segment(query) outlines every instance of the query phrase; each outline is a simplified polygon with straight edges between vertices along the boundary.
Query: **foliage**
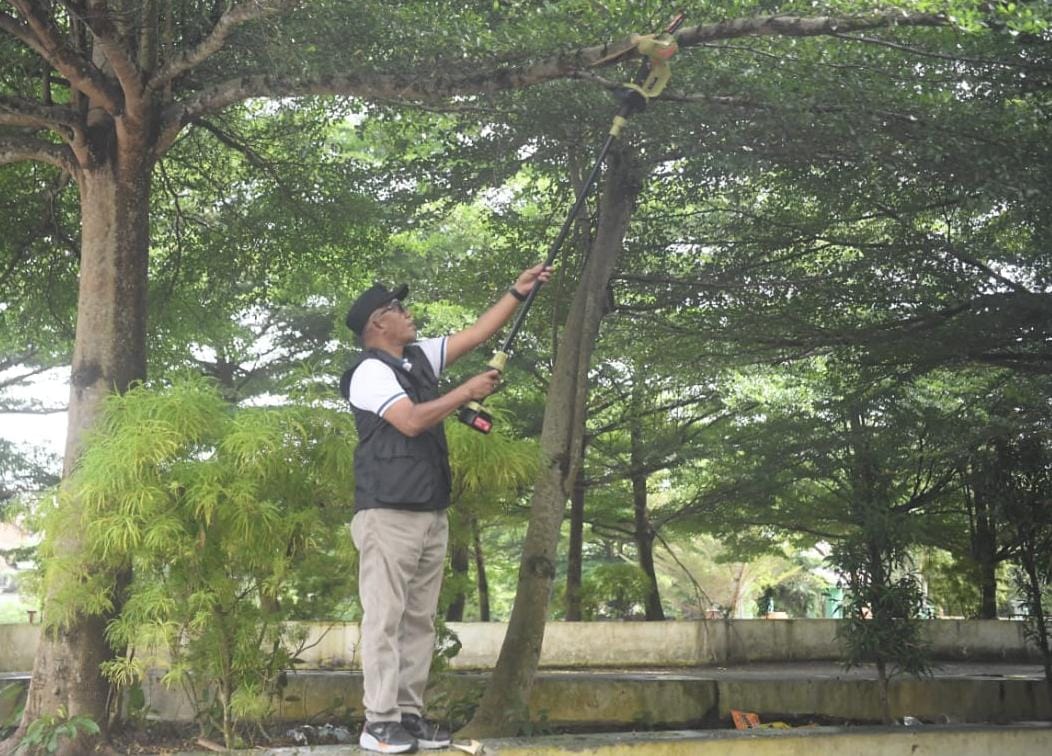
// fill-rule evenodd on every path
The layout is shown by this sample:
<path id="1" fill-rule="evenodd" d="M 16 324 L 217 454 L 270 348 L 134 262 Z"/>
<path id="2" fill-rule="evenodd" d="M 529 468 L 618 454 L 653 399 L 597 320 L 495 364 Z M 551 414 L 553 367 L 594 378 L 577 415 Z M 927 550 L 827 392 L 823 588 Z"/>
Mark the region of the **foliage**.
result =
<path id="1" fill-rule="evenodd" d="M 922 552 L 920 561 L 923 578 L 927 588 L 927 597 L 945 614 L 956 617 L 975 617 L 980 601 L 978 570 L 975 562 L 964 557 L 957 558 L 945 551 L 934 549 L 927 549 Z"/>
<path id="2" fill-rule="evenodd" d="M 837 632 L 847 649 L 845 665 L 850 667 L 873 662 L 890 665 L 892 674 L 902 672 L 917 675 L 928 673 L 931 669 L 930 653 L 923 636 L 922 619 L 926 619 L 923 593 L 918 579 L 906 554 L 889 549 L 882 555 L 878 570 L 872 568 L 873 558 L 866 552 L 870 545 L 852 540 L 837 545 L 831 559 L 846 575 L 842 622 Z M 891 572 L 892 577 L 886 577 L 883 571 Z"/>
<path id="3" fill-rule="evenodd" d="M 1048 687 L 1052 691 L 1052 516 L 1049 505 L 1052 494 L 1052 445 L 1046 432 L 997 440 L 994 445 L 995 466 L 992 471 L 1000 490 L 1006 517 L 1012 524 L 1015 536 L 1013 543 L 1017 552 L 1017 567 L 1013 576 L 1025 609 L 1026 636 L 1039 649 L 1045 669 Z"/>
<path id="4" fill-rule="evenodd" d="M 230 746 L 235 742 L 237 722 L 264 719 L 280 684 L 280 672 L 292 665 L 304 638 L 286 624 L 292 619 L 324 616 L 352 595 L 355 566 L 341 524 L 347 521 L 353 488 L 351 453 L 354 436 L 349 414 L 306 405 L 236 410 L 223 400 L 214 384 L 190 377 L 156 390 L 141 386 L 110 399 L 89 448 L 45 517 L 47 537 L 42 546 L 45 588 L 58 597 L 49 624 L 63 624 L 78 615 L 117 610 L 105 633 L 117 656 L 103 665 L 104 674 L 121 689 L 139 683 L 148 668 L 168 656 L 165 684 L 183 687 L 192 696 L 202 728 L 219 727 Z M 88 565 L 102 565 L 128 576 L 121 592 L 117 593 Z M 66 552 L 58 534 L 77 528 L 85 536 L 83 552 Z"/>
<path id="5" fill-rule="evenodd" d="M 0 737 L 5 737 L 17 727 L 22 717 L 27 691 L 27 687 L 19 683 L 8 683 L 0 688 L 0 704 L 8 713 L 6 717 L 0 721 Z"/>
<path id="6" fill-rule="evenodd" d="M 533 477 L 540 462 L 535 440 L 518 438 L 511 434 L 509 413 L 488 408 L 495 420 L 495 428 L 490 434 L 481 434 L 460 423 L 449 422 L 446 427 L 453 477 L 453 489 L 452 498 L 458 505 L 471 506 L 476 512 L 489 501 L 491 507 L 505 498 L 517 494 Z"/>
<path id="7" fill-rule="evenodd" d="M 55 754 L 68 741 L 74 741 L 80 735 L 94 735 L 100 732 L 98 724 L 88 717 L 81 715 L 68 716 L 64 707 L 60 707 L 53 713 L 47 713 L 30 723 L 15 752 L 17 754 Z"/>
<path id="8" fill-rule="evenodd" d="M 37 448 L 18 446 L 0 437 L 0 522 L 9 518 L 8 507 L 12 507 L 12 511 L 17 510 L 19 498 L 26 494 L 38 493 L 58 483 L 58 474 L 59 460 L 49 453 Z"/>
<path id="9" fill-rule="evenodd" d="M 611 562 L 596 565 L 587 570 L 582 577 L 582 619 L 587 620 L 631 619 L 640 617 L 642 604 L 649 589 L 648 576 L 636 565 L 623 562 Z"/>

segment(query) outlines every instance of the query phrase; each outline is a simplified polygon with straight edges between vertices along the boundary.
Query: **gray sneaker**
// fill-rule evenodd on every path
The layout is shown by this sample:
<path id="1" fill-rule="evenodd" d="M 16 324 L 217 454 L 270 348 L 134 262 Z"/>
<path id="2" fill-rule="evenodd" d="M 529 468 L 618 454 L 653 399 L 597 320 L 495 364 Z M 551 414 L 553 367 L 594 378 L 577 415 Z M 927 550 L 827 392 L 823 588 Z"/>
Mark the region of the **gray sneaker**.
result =
<path id="1" fill-rule="evenodd" d="M 365 750 L 386 753 L 401 753 L 417 751 L 417 740 L 405 730 L 402 724 L 396 721 L 381 721 L 379 722 L 367 722 L 363 728 L 359 741 L 360 747 Z"/>
<path id="2" fill-rule="evenodd" d="M 451 733 L 437 723 L 415 714 L 403 713 L 401 723 L 405 731 L 411 735 L 422 749 L 439 749 L 448 747 L 451 743 Z"/>

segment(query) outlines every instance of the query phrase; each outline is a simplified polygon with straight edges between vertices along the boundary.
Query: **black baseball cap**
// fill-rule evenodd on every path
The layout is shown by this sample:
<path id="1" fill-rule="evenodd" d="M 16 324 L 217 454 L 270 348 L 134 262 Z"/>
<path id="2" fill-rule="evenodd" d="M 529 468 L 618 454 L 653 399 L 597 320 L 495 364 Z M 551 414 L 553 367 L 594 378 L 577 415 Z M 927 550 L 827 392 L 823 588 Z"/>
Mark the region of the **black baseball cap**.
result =
<path id="1" fill-rule="evenodd" d="M 409 289 L 408 284 L 403 284 L 392 290 L 387 289 L 384 285 L 376 283 L 360 295 L 352 304 L 345 318 L 346 326 L 361 337 L 369 317 L 375 310 L 396 299 L 402 300 L 407 296 Z"/>

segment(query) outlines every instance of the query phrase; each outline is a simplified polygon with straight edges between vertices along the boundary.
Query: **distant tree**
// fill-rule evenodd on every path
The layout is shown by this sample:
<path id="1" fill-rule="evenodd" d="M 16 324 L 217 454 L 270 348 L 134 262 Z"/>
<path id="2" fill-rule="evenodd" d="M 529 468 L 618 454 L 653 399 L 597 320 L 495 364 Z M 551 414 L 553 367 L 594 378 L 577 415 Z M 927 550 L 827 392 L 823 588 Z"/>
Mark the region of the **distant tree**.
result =
<path id="1" fill-rule="evenodd" d="M 1015 582 L 1025 608 L 1027 635 L 1040 652 L 1050 694 L 1052 694 L 1052 506 L 1052 441 L 1048 437 L 1046 428 L 1040 434 L 1022 435 L 995 440 L 989 457 L 987 473 L 1005 520 L 1011 524 L 1012 544 L 1017 565 Z"/>
<path id="2" fill-rule="evenodd" d="M 0 522 L 4 519 L 5 508 L 23 494 L 41 491 L 58 483 L 60 462 L 53 454 L 38 448 L 18 445 L 0 438 Z"/>

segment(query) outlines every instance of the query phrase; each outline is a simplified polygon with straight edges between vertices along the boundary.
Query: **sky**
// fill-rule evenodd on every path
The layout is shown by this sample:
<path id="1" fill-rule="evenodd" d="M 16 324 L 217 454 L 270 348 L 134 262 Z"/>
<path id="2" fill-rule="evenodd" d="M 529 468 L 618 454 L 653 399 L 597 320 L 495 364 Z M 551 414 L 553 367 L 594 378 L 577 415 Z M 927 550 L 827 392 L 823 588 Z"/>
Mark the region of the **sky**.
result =
<path id="1" fill-rule="evenodd" d="M 67 412 L 55 412 L 46 414 L 16 413 L 0 413 L 0 437 L 15 443 L 40 446 L 60 456 L 63 452 L 66 434 Z M 11 388 L 4 392 L 5 398 L 36 400 L 46 407 L 64 406 L 68 403 L 70 367 L 63 366 L 36 377 L 26 388 Z"/>

